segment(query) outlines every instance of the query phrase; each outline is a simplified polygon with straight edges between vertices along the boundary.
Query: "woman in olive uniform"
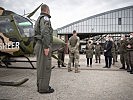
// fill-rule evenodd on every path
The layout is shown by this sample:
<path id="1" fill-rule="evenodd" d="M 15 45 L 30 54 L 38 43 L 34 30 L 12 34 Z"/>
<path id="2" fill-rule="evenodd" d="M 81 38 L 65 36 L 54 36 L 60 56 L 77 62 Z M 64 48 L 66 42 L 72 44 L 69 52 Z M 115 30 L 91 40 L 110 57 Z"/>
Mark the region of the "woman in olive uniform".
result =
<path id="1" fill-rule="evenodd" d="M 94 49 L 93 42 L 92 40 L 89 40 L 86 46 L 86 53 L 87 63 L 87 67 L 89 67 L 89 64 L 91 68 L 92 66 L 92 61 Z"/>

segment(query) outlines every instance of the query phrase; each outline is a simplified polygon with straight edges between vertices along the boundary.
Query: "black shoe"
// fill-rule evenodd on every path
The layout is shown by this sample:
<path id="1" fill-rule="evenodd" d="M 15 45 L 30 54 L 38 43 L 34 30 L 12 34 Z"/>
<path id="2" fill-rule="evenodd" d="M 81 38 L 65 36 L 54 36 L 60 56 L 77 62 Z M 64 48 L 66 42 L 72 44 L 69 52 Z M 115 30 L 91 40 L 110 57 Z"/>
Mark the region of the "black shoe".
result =
<path id="1" fill-rule="evenodd" d="M 60 68 L 60 65 L 58 65 L 58 68 Z"/>
<path id="2" fill-rule="evenodd" d="M 102 68 L 109 68 L 106 66 L 104 67 Z"/>
<path id="3" fill-rule="evenodd" d="M 62 67 L 67 67 L 64 65 L 62 65 Z"/>
<path id="4" fill-rule="evenodd" d="M 127 70 L 127 72 L 131 72 L 131 70 Z"/>
<path id="5" fill-rule="evenodd" d="M 99 63 L 97 61 L 94 63 Z"/>
<path id="6" fill-rule="evenodd" d="M 41 94 L 53 93 L 54 91 L 54 89 L 49 86 L 49 90 L 44 92 L 38 92 Z"/>
<path id="7" fill-rule="evenodd" d="M 120 69 L 125 69 L 125 67 L 121 67 Z"/>
<path id="8" fill-rule="evenodd" d="M 56 66 L 52 66 L 51 69 L 54 69 L 55 67 Z"/>
<path id="9" fill-rule="evenodd" d="M 130 74 L 133 74 L 133 71 L 131 71 Z"/>
<path id="10" fill-rule="evenodd" d="M 49 89 L 51 89 L 51 86 L 49 86 Z M 40 91 L 38 90 L 37 90 L 38 92 Z"/>
<path id="11" fill-rule="evenodd" d="M 110 68 L 111 68 L 111 66 L 107 67 Z"/>
<path id="12" fill-rule="evenodd" d="M 51 89 L 51 86 L 49 86 L 49 89 Z"/>

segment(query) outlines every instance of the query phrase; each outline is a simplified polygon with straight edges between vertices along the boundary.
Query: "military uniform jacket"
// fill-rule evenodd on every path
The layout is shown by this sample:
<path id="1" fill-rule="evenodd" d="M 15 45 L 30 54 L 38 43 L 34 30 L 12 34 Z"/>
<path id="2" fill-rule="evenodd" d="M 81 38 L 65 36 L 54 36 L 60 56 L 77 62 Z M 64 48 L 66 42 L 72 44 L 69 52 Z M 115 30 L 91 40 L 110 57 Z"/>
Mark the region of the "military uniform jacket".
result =
<path id="1" fill-rule="evenodd" d="M 120 40 L 120 44 L 119 51 L 122 55 L 122 53 L 127 53 L 127 44 L 128 44 L 127 40 Z"/>
<path id="2" fill-rule="evenodd" d="M 102 47 L 101 49 L 101 45 L 96 45 L 95 48 L 95 53 L 99 54 L 100 52 L 101 54 Z"/>
<path id="3" fill-rule="evenodd" d="M 115 53 L 116 49 L 116 46 L 114 42 L 112 42 L 112 47 L 111 52 L 114 53 Z"/>
<path id="4" fill-rule="evenodd" d="M 131 48 L 126 49 L 132 51 L 133 51 L 133 38 L 130 38 L 128 44 L 129 45 L 131 45 Z"/>
<path id="5" fill-rule="evenodd" d="M 37 83 L 38 91 L 41 92 L 47 91 L 47 90 L 49 87 L 50 78 L 51 74 L 51 56 L 52 50 L 51 48 L 53 40 L 53 35 L 52 37 L 53 30 L 51 26 L 50 18 L 49 15 L 42 13 L 39 17 L 35 25 L 35 35 L 34 37 L 36 38 L 37 42 L 34 49 L 36 51 L 34 51 L 37 56 Z M 49 52 L 47 56 L 44 53 L 44 49 L 46 49 L 49 48 Z"/>
<path id="6" fill-rule="evenodd" d="M 50 16 L 44 13 L 41 13 L 41 14 L 37 20 L 36 24 L 35 25 L 35 36 L 34 36 L 37 40 L 38 41 L 41 43 L 44 49 L 48 48 L 52 45 L 53 39 L 53 33 L 52 35 L 53 31 L 51 24 L 51 22 L 49 17 Z"/>
<path id="7" fill-rule="evenodd" d="M 86 47 L 86 58 L 93 58 L 94 46 L 91 44 L 87 44 Z"/>
<path id="8" fill-rule="evenodd" d="M 69 50 L 71 53 L 78 52 L 79 50 L 80 38 L 77 36 L 71 36 L 68 42 L 68 46 Z"/>

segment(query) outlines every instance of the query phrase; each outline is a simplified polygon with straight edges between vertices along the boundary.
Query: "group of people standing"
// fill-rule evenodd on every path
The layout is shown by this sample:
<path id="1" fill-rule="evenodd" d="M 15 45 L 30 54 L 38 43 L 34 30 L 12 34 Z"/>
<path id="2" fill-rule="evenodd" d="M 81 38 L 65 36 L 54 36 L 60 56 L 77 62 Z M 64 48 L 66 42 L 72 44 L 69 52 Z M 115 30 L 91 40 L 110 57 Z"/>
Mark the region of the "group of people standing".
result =
<path id="1" fill-rule="evenodd" d="M 133 33 L 130 33 L 130 38 L 128 39 L 124 36 L 126 35 L 122 35 L 120 42 L 120 50 L 119 48 L 120 55 L 120 59 L 122 66 L 120 69 L 124 69 L 128 71 L 126 72 L 130 72 L 130 74 L 133 74 Z"/>
<path id="2" fill-rule="evenodd" d="M 70 64 L 73 64 L 75 68 L 75 73 L 76 73 L 80 72 L 78 67 L 80 66 L 79 63 L 79 49 L 80 39 L 77 35 L 76 29 L 75 31 L 74 29 L 73 34 L 69 39 L 68 43 L 69 53 L 68 70 L 68 72 L 72 71 L 71 67 L 72 65 Z M 88 66 L 92 67 L 92 62 L 94 50 L 95 50 L 95 53 L 96 63 L 100 62 L 98 63 L 100 63 L 101 59 L 100 57 L 102 48 L 101 47 L 101 46 L 98 41 L 97 43 L 94 48 L 93 42 L 92 40 L 88 40 L 87 44 L 86 45 L 86 51 L 85 49 L 86 53 L 87 63 L 87 67 L 90 67 Z"/>
<path id="3" fill-rule="evenodd" d="M 54 89 L 49 85 L 50 81 L 51 71 L 51 57 L 52 51 L 53 33 L 52 35 L 53 31 L 51 24 L 50 18 L 51 18 L 50 14 L 50 10 L 48 6 L 45 4 L 44 3 L 41 7 L 41 13 L 37 20 L 35 24 L 35 34 L 34 38 L 36 39 L 36 43 L 34 49 L 34 51 L 37 57 L 37 91 L 42 94 L 47 93 L 53 93 L 54 91 Z M 121 37 L 120 46 L 120 58 L 122 66 L 120 69 L 128 69 L 126 70 L 132 74 L 133 74 L 133 33 L 130 34 L 130 38 L 128 41 L 125 36 L 123 36 Z M 80 72 L 78 66 L 79 68 L 79 49 L 80 39 L 77 35 L 77 33 L 74 29 L 73 34 L 69 39 L 68 44 L 69 52 L 68 71 L 68 72 L 72 71 L 71 67 L 71 63 L 75 62 L 74 66 L 75 68 L 75 73 L 76 73 Z M 87 67 L 92 67 L 92 63 L 93 53 L 95 49 L 96 63 L 100 62 L 101 46 L 100 46 L 98 41 L 96 45 L 94 47 L 92 39 L 87 42 L 86 49 Z M 113 53 L 114 52 L 113 47 L 115 46 L 114 43 L 113 39 L 111 37 L 107 36 L 106 39 L 106 41 L 104 45 L 105 66 L 104 68 L 110 68 L 112 63 L 112 57 L 114 60 L 113 59 L 114 63 L 116 61 L 115 57 L 116 58 Z M 65 67 L 64 63 L 62 63 L 62 66 Z M 64 57 L 64 55 L 60 55 L 60 57 Z M 60 62 L 58 62 L 58 65 L 60 65 Z M 64 50 L 60 50 L 63 52 L 64 52 Z M 126 63 L 127 67 L 125 65 Z M 64 62 L 64 59 L 63 60 Z"/>
<path id="4" fill-rule="evenodd" d="M 74 34 L 70 37 L 68 42 L 69 54 L 68 70 L 68 72 L 72 71 L 71 67 L 71 63 L 73 63 L 73 58 L 75 63 L 75 64 L 74 68 L 75 66 L 75 73 L 76 73 L 80 72 L 78 68 L 79 66 L 79 49 L 80 39 L 77 35 L 76 31 L 74 29 L 73 33 Z M 101 45 L 100 45 L 98 41 L 97 40 L 96 45 L 94 45 L 92 40 L 90 38 L 87 42 L 85 50 L 87 62 L 87 67 L 92 67 L 92 63 L 94 51 L 95 51 L 95 56 L 96 62 L 94 63 L 100 63 L 101 61 L 101 54 L 103 49 Z M 110 67 L 112 62 L 112 50 L 111 52 L 112 47 L 112 43 L 111 41 L 107 41 L 105 44 L 104 48 L 104 52 L 106 64 L 107 65 L 103 68 L 107 67 Z"/>
<path id="5" fill-rule="evenodd" d="M 102 68 L 111 68 L 111 65 L 114 65 L 116 61 L 117 63 L 117 59 L 118 51 L 120 54 L 120 59 L 122 66 L 120 69 L 125 69 L 132 74 L 133 74 L 133 62 L 132 64 L 133 58 L 133 33 L 131 33 L 130 36 L 131 37 L 127 40 L 125 36 L 123 34 L 120 41 L 118 41 L 119 47 L 118 46 L 114 41 L 112 37 L 110 36 L 106 36 L 105 40 L 106 40 L 103 46 L 101 46 L 97 40 L 96 45 L 94 45 L 93 40 L 89 39 L 87 42 L 85 50 L 87 61 L 87 67 L 92 67 L 93 55 L 95 52 L 95 56 L 96 62 L 94 63 L 100 63 L 101 61 L 101 53 L 103 53 L 105 57 L 105 66 Z M 74 59 L 75 65 L 75 73 L 80 72 L 78 68 L 79 66 L 79 49 L 80 39 L 77 35 L 76 31 L 74 29 L 73 34 L 69 39 L 68 43 L 69 53 L 68 72 L 72 71 L 71 67 L 71 63 L 73 63 L 73 59 Z M 125 63 L 127 66 L 127 68 L 126 68 Z"/>

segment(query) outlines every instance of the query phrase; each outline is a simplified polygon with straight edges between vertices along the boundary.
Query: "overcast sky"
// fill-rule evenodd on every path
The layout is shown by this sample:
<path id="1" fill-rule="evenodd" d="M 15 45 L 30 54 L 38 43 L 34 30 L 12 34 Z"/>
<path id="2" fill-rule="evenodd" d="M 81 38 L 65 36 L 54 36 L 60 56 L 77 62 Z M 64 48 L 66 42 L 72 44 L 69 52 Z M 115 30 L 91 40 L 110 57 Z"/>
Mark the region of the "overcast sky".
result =
<path id="1" fill-rule="evenodd" d="M 54 29 L 59 28 L 66 25 L 81 19 L 97 14 L 107 11 L 115 9 L 124 7 L 133 5 L 133 0 L 0 0 L 0 6 L 1 6 L 8 10 L 11 10 L 17 13 L 23 15 L 25 9 L 26 13 L 27 13 L 31 12 L 42 3 L 45 3 L 50 7 L 51 13 L 52 18 L 51 19 L 52 25 Z M 36 13 L 32 18 L 36 20 L 40 13 L 40 9 Z"/>

